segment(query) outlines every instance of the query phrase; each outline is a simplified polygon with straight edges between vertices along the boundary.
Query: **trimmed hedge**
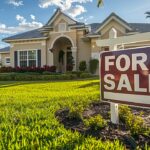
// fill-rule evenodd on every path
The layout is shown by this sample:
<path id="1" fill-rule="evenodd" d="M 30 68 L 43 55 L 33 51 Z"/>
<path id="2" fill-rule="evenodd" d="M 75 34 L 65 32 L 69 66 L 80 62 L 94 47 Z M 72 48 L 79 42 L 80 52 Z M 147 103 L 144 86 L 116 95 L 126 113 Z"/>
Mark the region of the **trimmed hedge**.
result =
<path id="1" fill-rule="evenodd" d="M 81 73 L 80 78 L 90 78 L 91 76 L 91 74 L 87 73 Z"/>
<path id="2" fill-rule="evenodd" d="M 34 74 L 18 73 L 11 73 L 9 74 L 0 74 L 0 81 L 33 81 L 44 80 L 46 81 L 51 80 L 49 81 L 54 80 L 71 80 L 73 79 L 88 78 L 93 76 L 88 73 L 82 73 L 79 78 L 76 74 L 54 74 L 46 75 L 38 74 Z"/>

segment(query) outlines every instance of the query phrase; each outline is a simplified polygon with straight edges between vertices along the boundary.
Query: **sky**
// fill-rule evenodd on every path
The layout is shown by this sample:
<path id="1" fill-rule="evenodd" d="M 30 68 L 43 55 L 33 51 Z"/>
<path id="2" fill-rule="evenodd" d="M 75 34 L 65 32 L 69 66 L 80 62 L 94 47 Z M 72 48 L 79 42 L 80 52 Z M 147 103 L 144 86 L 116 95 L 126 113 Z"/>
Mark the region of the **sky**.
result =
<path id="1" fill-rule="evenodd" d="M 62 11 L 78 21 L 83 22 L 87 24 L 94 23 L 99 23 L 101 22 L 108 16 L 113 12 L 114 12 L 122 18 L 128 22 L 133 23 L 150 23 L 150 18 L 146 19 L 145 11 L 150 11 L 150 0 L 104 0 L 104 5 L 98 9 L 97 4 L 97 0 L 0 0 L 0 48 L 7 46 L 8 45 L 1 41 L 3 38 L 16 34 L 30 30 L 42 27 L 50 18 L 56 10 L 59 6 L 60 7 Z"/>

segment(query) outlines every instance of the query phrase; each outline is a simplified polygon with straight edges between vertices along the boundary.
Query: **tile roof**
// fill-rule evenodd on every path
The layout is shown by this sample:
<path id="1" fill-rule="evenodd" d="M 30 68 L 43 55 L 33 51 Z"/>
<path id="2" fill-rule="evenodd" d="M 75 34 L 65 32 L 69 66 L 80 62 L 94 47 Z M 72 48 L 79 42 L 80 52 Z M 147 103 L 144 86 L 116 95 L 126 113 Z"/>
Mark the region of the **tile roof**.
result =
<path id="1" fill-rule="evenodd" d="M 91 27 L 91 33 L 95 33 L 97 30 L 101 25 L 101 23 L 93 23 L 88 25 Z"/>
<path id="2" fill-rule="evenodd" d="M 44 38 L 45 36 L 38 30 L 40 29 L 37 29 L 33 30 L 22 33 L 12 36 L 8 37 L 9 38 L 4 38 L 3 41 L 12 40 L 21 39 L 25 39 L 38 38 Z"/>
<path id="3" fill-rule="evenodd" d="M 91 31 L 88 35 L 94 34 L 92 35 L 96 34 L 96 32 L 102 25 L 106 23 L 107 20 L 113 16 L 117 18 L 132 29 L 131 33 L 132 32 L 142 32 L 140 33 L 146 32 L 150 32 L 150 24 L 146 23 L 148 24 L 144 23 L 128 23 L 120 17 L 114 13 L 112 13 L 101 23 L 94 23 L 90 24 L 91 28 Z"/>
<path id="4" fill-rule="evenodd" d="M 131 31 L 143 33 L 146 32 L 150 32 L 150 24 L 146 23 L 128 23 L 128 24 L 133 30 Z M 101 27 L 102 23 L 93 23 L 88 25 L 91 26 L 91 32 L 88 34 L 96 34 L 97 29 Z"/>
<path id="5" fill-rule="evenodd" d="M 142 32 L 140 33 L 146 32 L 150 32 L 150 24 L 146 23 L 129 23 L 130 27 L 136 32 Z"/>
<path id="6" fill-rule="evenodd" d="M 115 16 L 116 17 L 132 29 L 131 33 L 132 32 L 142 32 L 140 33 L 146 32 L 150 32 L 150 24 L 146 23 L 148 24 L 144 23 L 128 23 L 124 20 L 114 13 L 111 13 L 110 16 L 109 16 L 101 23 L 94 23 L 87 25 L 91 27 L 91 31 L 87 34 L 87 36 L 90 35 L 96 35 L 101 34 L 96 32 L 108 19 L 112 16 Z M 41 28 L 33 30 L 26 32 L 22 33 L 6 38 L 2 40 L 4 41 L 13 40 L 22 39 L 20 40 L 27 39 L 41 38 L 45 38 L 47 37 L 43 35 L 45 34 L 41 34 L 43 33 L 39 30 L 43 29 Z M 85 23 L 77 22 L 76 21 L 76 25 L 82 25 Z M 129 32 L 128 30 L 127 32 Z"/>

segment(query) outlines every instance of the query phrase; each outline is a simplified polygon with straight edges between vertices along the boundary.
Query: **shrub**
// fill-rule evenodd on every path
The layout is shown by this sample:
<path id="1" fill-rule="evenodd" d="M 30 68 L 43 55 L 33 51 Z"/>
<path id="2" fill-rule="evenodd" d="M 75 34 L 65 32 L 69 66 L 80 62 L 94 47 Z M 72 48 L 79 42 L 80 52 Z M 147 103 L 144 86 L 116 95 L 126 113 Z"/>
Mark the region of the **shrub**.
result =
<path id="1" fill-rule="evenodd" d="M 78 77 L 77 74 L 70 74 L 72 73 L 68 74 L 70 73 L 66 74 L 62 74 L 47 72 L 43 72 L 43 74 L 42 74 L 35 72 L 27 72 L 25 73 L 1 73 L 0 76 L 0 81 L 14 81 L 12 80 L 19 81 L 30 81 L 35 80 L 33 81 L 38 80 L 36 81 L 41 80 L 46 80 L 44 81 L 49 80 L 70 80 L 79 78 L 83 77 L 81 78 L 86 78 L 90 76 L 87 73 L 82 75 L 81 77 Z"/>
<path id="2" fill-rule="evenodd" d="M 86 61 L 81 61 L 79 65 L 79 70 L 81 71 L 85 71 L 87 68 Z"/>
<path id="3" fill-rule="evenodd" d="M 89 73 L 81 73 L 80 76 L 80 78 L 87 78 L 91 77 L 91 74 Z"/>
<path id="4" fill-rule="evenodd" d="M 27 72 L 23 73 L 13 73 L 16 75 L 41 75 L 41 73 L 37 72 Z"/>
<path id="5" fill-rule="evenodd" d="M 56 72 L 56 66 L 46 66 L 45 64 L 44 69 L 44 71 L 55 72 Z"/>
<path id="6" fill-rule="evenodd" d="M 35 81 L 42 80 L 42 77 L 44 76 L 40 75 L 25 75 L 21 74 L 23 75 L 18 75 L 14 76 L 14 80 L 17 81 Z"/>
<path id="7" fill-rule="evenodd" d="M 86 119 L 84 122 L 86 126 L 92 128 L 90 129 L 97 131 L 95 130 L 99 130 L 105 128 L 107 126 L 107 122 L 105 121 L 101 115 L 98 115 L 94 117 L 89 118 L 91 119 Z"/>
<path id="8" fill-rule="evenodd" d="M 10 67 L 4 67 L 0 68 L 0 73 L 17 72 L 20 73 L 30 72 L 34 72 L 41 73 L 45 71 L 54 72 L 56 72 L 56 66 L 45 66 L 43 67 L 18 67 L 14 68 Z"/>
<path id="9" fill-rule="evenodd" d="M 46 75 L 51 75 L 52 73 L 48 71 L 45 71 L 41 74 Z"/>
<path id="10" fill-rule="evenodd" d="M 12 75 L 0 75 L 0 81 L 10 81 L 14 79 Z"/>
<path id="11" fill-rule="evenodd" d="M 85 72 L 82 71 L 69 71 L 65 73 L 68 74 L 72 74 L 78 76 L 76 77 L 80 77 L 81 74 Z"/>
<path id="12" fill-rule="evenodd" d="M 11 67 L 1 67 L 0 69 L 0 73 L 4 73 L 13 72 L 15 71 L 15 69 Z"/>
<path id="13" fill-rule="evenodd" d="M 79 121 L 82 120 L 82 114 L 79 112 L 75 110 L 74 111 L 70 111 L 68 116 L 70 120 L 71 119 Z"/>
<path id="14" fill-rule="evenodd" d="M 73 69 L 73 65 L 69 64 L 67 66 L 67 71 L 72 71 Z"/>
<path id="15" fill-rule="evenodd" d="M 89 69 L 92 74 L 95 74 L 98 67 L 98 65 L 99 61 L 96 59 L 91 59 L 89 63 Z"/>
<path id="16" fill-rule="evenodd" d="M 35 72 L 42 73 L 44 70 L 44 68 L 38 67 L 16 67 L 15 70 L 15 72 L 21 73 L 30 72 Z"/>
<path id="17" fill-rule="evenodd" d="M 121 106 L 119 112 L 119 116 L 121 121 L 125 123 L 127 127 L 130 131 L 133 136 L 135 136 L 139 134 L 146 134 L 150 132 L 150 129 L 148 128 L 144 125 L 144 121 L 142 117 L 138 116 L 134 116 L 136 115 L 132 114 L 131 109 L 127 106 Z"/>
<path id="18" fill-rule="evenodd" d="M 83 108 L 80 104 L 79 106 L 74 106 L 69 109 L 69 114 L 68 115 L 69 119 L 71 119 L 79 121 L 83 120 L 82 113 L 83 112 Z"/>

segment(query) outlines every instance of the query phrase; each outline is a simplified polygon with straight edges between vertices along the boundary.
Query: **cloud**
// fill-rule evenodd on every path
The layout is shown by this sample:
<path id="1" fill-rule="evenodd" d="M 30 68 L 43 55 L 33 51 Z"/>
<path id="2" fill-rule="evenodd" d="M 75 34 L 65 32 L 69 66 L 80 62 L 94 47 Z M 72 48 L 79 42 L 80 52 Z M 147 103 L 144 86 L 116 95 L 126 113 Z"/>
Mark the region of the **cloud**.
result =
<path id="1" fill-rule="evenodd" d="M 35 17 L 32 13 L 30 16 L 32 20 L 35 20 Z"/>
<path id="2" fill-rule="evenodd" d="M 48 8 L 50 6 L 55 6 L 59 7 L 62 11 L 68 12 L 71 16 L 75 17 L 81 14 L 82 13 L 86 12 L 85 8 L 82 6 L 80 5 L 82 4 L 94 1 L 92 0 L 40 0 L 39 7 L 42 8 Z M 75 12 L 75 15 L 73 15 L 73 12 Z M 76 4 L 76 6 L 72 6 L 75 4 Z"/>
<path id="3" fill-rule="evenodd" d="M 83 16 L 85 17 L 82 16 L 76 19 L 79 21 L 81 21 L 87 24 L 88 24 L 90 20 L 94 18 L 94 16 Z"/>
<path id="4" fill-rule="evenodd" d="M 18 14 L 17 16 L 16 14 L 16 19 L 19 23 L 18 22 L 18 26 L 13 27 L 9 27 L 4 24 L 0 23 L 0 33 L 3 34 L 15 34 L 17 33 L 26 31 L 31 30 L 42 27 L 44 25 L 40 22 L 35 21 L 35 16 L 33 17 L 32 15 L 32 20 L 33 21 L 29 22 L 22 16 Z"/>
<path id="5" fill-rule="evenodd" d="M 83 6 L 79 5 L 74 6 L 76 7 L 70 9 L 69 11 L 68 9 L 68 13 L 71 17 L 75 18 L 75 17 L 80 15 L 85 12 L 86 12 L 86 10 Z"/>
<path id="6" fill-rule="evenodd" d="M 0 48 L 3 48 L 10 45 L 6 43 L 5 43 L 1 41 L 2 39 L 8 37 L 6 36 L 10 36 L 7 34 L 0 34 Z"/>
<path id="7" fill-rule="evenodd" d="M 22 15 L 21 17 L 18 13 L 18 15 L 16 15 L 16 19 L 17 21 L 26 22 L 26 20 Z"/>
<path id="8" fill-rule="evenodd" d="M 17 7 L 22 6 L 23 5 L 23 1 L 19 0 L 9 0 L 8 3 L 9 4 L 11 4 Z"/>

